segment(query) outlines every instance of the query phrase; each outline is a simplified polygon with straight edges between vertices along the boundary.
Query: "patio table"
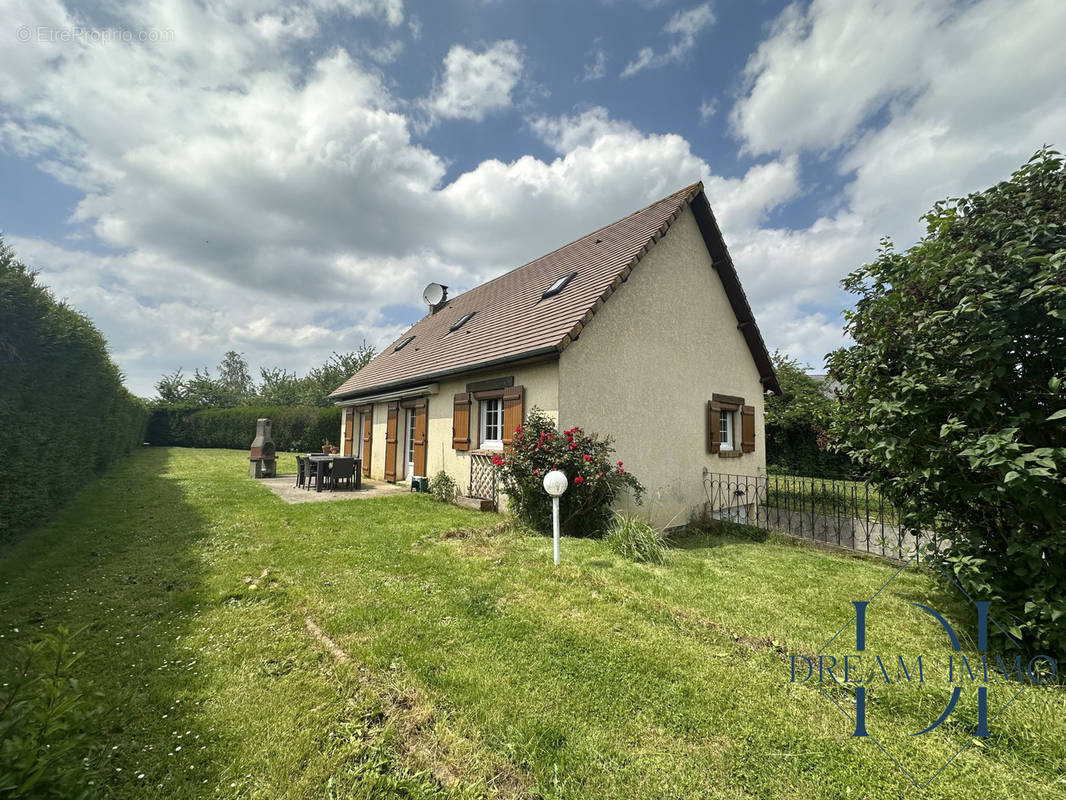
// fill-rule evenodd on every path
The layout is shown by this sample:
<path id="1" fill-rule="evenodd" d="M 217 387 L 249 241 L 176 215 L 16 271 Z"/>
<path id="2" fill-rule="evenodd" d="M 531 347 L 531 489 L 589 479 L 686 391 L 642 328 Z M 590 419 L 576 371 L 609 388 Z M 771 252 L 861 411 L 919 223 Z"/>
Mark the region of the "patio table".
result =
<path id="1" fill-rule="evenodd" d="M 319 465 L 315 472 L 315 492 L 321 492 L 323 483 L 322 478 L 326 467 L 331 464 L 334 458 L 351 458 L 345 456 L 329 454 L 329 455 L 324 454 L 320 455 L 313 454 L 309 454 L 309 459 Z M 354 464 L 355 490 L 361 489 L 361 485 L 362 471 L 360 458 L 354 458 Z"/>

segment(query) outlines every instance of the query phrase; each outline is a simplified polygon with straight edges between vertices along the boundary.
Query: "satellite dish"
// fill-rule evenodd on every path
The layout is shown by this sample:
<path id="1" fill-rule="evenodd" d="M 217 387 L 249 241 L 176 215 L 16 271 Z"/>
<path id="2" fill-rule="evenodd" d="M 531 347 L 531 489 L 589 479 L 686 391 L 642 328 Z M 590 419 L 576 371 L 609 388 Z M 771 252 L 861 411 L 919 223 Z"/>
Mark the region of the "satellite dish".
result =
<path id="1" fill-rule="evenodd" d="M 424 301 L 430 306 L 435 306 L 442 302 L 445 297 L 445 287 L 437 283 L 431 283 L 424 289 L 423 297 Z"/>

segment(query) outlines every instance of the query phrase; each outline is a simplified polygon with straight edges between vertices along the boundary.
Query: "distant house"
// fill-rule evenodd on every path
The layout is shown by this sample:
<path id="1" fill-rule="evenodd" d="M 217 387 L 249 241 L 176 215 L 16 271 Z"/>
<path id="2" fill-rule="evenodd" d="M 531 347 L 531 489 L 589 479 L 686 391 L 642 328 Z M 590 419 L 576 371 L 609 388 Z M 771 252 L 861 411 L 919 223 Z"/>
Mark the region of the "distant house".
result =
<path id="1" fill-rule="evenodd" d="M 424 317 L 330 395 L 343 410 L 341 436 L 344 452 L 361 456 L 366 476 L 394 482 L 445 470 L 470 497 L 492 497 L 491 456 L 507 449 L 527 410 L 536 406 L 555 417 L 561 429 L 577 425 L 588 431 L 614 436 L 618 456 L 648 489 L 645 512 L 658 518 L 686 512 L 705 503 L 704 473 L 764 474 L 763 401 L 766 392 L 781 392 L 774 369 L 705 194 L 699 182 L 459 296 L 436 303 Z"/>

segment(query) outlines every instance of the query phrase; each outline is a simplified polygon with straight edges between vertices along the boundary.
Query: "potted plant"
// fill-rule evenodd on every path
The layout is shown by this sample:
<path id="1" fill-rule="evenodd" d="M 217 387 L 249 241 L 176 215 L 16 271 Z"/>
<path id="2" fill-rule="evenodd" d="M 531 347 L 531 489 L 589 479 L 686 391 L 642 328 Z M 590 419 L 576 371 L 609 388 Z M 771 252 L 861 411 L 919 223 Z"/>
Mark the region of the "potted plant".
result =
<path id="1" fill-rule="evenodd" d="M 331 450 L 330 451 L 331 446 L 328 440 L 324 440 L 322 444 L 322 454 L 329 454 Z"/>
<path id="2" fill-rule="evenodd" d="M 330 445 L 330 453 L 333 454 L 338 454 L 339 452 L 339 448 L 335 445 Z"/>

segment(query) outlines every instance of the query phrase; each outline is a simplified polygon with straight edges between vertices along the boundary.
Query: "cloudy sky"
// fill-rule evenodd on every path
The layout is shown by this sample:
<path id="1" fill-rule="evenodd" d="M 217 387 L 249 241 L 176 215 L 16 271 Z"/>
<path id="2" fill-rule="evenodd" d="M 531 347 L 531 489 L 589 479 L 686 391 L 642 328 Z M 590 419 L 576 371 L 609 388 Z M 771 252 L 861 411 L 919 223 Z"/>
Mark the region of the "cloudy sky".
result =
<path id="1" fill-rule="evenodd" d="M 937 199 L 985 187 L 1005 177 L 1043 143 L 1066 146 L 1066 4 L 1060 0 L 816 0 L 810 4 L 764 1 L 579 0 L 271 0 L 0 0 L 0 230 L 22 259 L 42 272 L 44 281 L 99 324 L 134 392 L 149 396 L 161 372 L 215 365 L 227 349 L 242 351 L 252 363 L 301 371 L 365 340 L 380 348 L 421 315 L 422 286 L 436 280 L 459 292 L 702 178 L 768 344 L 820 367 L 823 354 L 840 343 L 841 276 L 873 256 L 882 235 L 906 246 L 921 234 L 918 216 Z"/>

